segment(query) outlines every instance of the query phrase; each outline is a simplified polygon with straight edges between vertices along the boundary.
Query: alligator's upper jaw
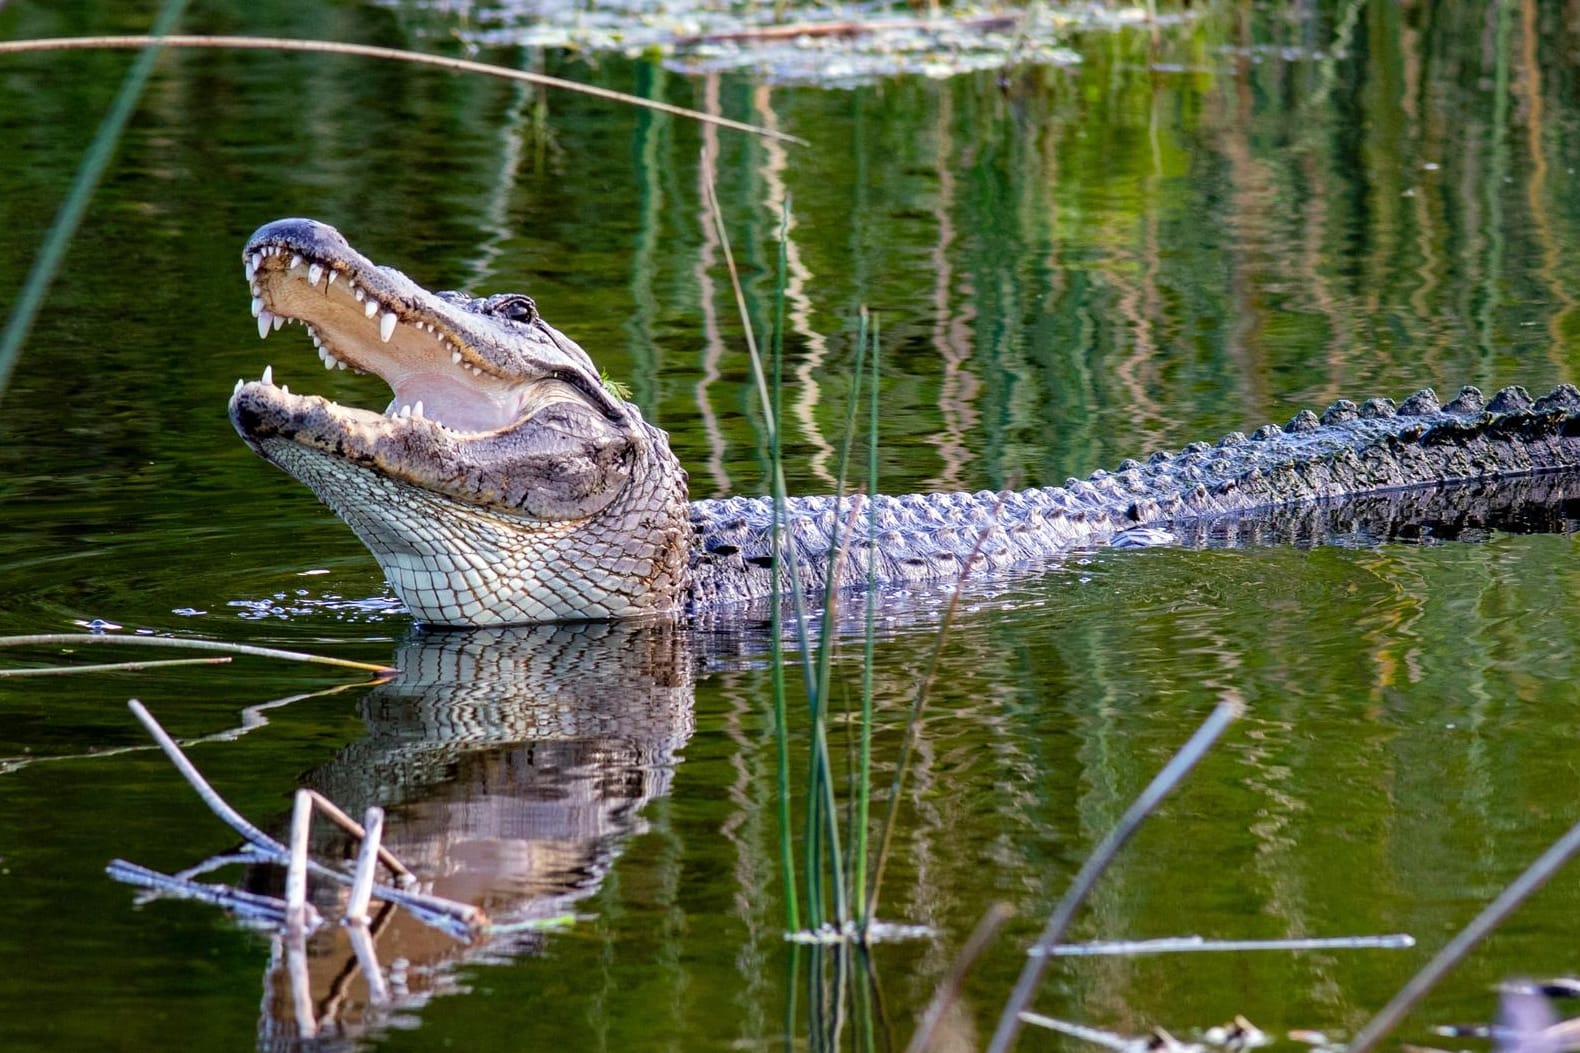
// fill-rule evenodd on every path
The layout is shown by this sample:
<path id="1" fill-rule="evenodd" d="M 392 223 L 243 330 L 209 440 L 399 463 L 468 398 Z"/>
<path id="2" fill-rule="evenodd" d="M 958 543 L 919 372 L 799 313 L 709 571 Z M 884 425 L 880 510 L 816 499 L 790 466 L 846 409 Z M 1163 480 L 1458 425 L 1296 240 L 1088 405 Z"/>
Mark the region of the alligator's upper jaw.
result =
<path id="1" fill-rule="evenodd" d="M 496 297 L 484 302 L 453 294 L 431 294 L 396 270 L 377 266 L 355 251 L 333 227 L 310 220 L 290 219 L 269 223 L 254 234 L 244 251 L 244 263 L 261 338 L 288 322 L 302 322 L 308 327 L 325 368 L 351 368 L 380 375 L 394 391 L 388 414 L 425 416 L 459 432 L 496 431 L 519 420 L 532 400 L 532 385 L 549 377 L 571 382 L 605 413 L 616 415 L 597 382 L 597 372 L 583 351 L 541 322 L 526 297 Z"/>

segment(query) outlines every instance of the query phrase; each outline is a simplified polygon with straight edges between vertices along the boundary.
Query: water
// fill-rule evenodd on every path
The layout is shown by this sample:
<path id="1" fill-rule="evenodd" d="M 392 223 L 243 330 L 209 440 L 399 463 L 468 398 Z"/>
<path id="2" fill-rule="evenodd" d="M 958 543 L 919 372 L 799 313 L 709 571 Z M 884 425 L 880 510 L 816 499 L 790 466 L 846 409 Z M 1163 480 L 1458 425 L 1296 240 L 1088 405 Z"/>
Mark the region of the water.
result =
<path id="1" fill-rule="evenodd" d="M 124 703 L 142 698 L 239 809 L 279 834 L 297 786 L 317 786 L 354 809 L 383 802 L 397 848 L 442 887 L 511 922 L 558 921 L 467 949 L 402 922 L 380 934 L 380 960 L 404 980 L 392 1009 L 371 1008 L 337 932 L 312 943 L 314 1014 L 372 1048 L 781 1048 L 808 1042 L 811 953 L 784 944 L 765 628 L 745 622 L 462 635 L 415 632 L 358 542 L 299 486 L 251 455 L 224 419 L 231 384 L 272 364 L 280 381 L 370 407 L 388 398 L 373 379 L 323 373 L 295 330 L 258 345 L 238 256 L 247 233 L 277 215 L 313 214 L 429 286 L 527 290 L 669 432 L 698 496 L 757 491 L 762 467 L 738 318 L 699 194 L 705 144 L 754 309 L 767 310 L 781 201 L 793 200 L 786 437 L 792 490 L 825 491 L 832 480 L 861 304 L 880 311 L 884 356 L 883 489 L 1037 485 L 1344 397 L 1575 380 L 1576 117 L 1568 60 L 1577 32 L 1557 8 L 1515 3 L 1217 10 L 1151 36 L 1136 27 L 1071 34 L 1081 64 L 827 89 L 759 82 L 751 72 L 687 76 L 652 58 L 485 55 L 780 128 L 812 142 L 785 148 L 595 101 L 363 60 L 224 51 L 163 58 L 0 407 L 0 633 L 70 631 L 97 618 L 139 631 L 282 645 L 403 667 L 394 683 L 259 659 L 157 672 L 0 681 L 0 1034 L 13 1049 L 238 1048 L 286 1041 L 298 1020 L 268 939 L 199 904 L 149 903 L 102 875 L 113 856 L 174 871 L 236 844 L 149 748 Z M 880 945 L 871 962 L 878 1042 L 901 1044 L 971 928 L 993 900 L 1018 915 L 973 971 L 946 1029 L 958 1049 L 984 1041 L 1033 934 L 1093 845 L 1217 700 L 1240 699 L 1249 714 L 1131 844 L 1078 919 L 1074 938 L 1414 934 L 1418 949 L 1078 960 L 1053 964 L 1036 1008 L 1133 1035 L 1158 1024 L 1185 1036 L 1242 1012 L 1267 1030 L 1351 1034 L 1424 959 L 1574 820 L 1575 541 L 1567 535 L 1494 533 L 1478 543 L 1093 553 L 969 596 L 943 651 L 885 881 L 884 918 L 933 927 L 936 938 Z M 0 58 L 0 298 L 17 288 L 127 57 L 89 52 Z M 1578 885 L 1561 875 L 1410 1020 L 1408 1038 L 1435 1044 L 1431 1025 L 1488 1019 L 1496 979 L 1572 971 Z M 184 28 L 406 43 L 445 21 L 431 10 L 257 3 L 195 12 Z M 940 595 L 886 596 L 876 657 L 881 785 L 938 626 Z M 0 7 L 0 38 L 141 29 L 152 8 Z M 850 639 L 837 663 L 836 705 L 856 696 L 860 651 Z M 78 661 L 149 657 L 105 647 Z"/>

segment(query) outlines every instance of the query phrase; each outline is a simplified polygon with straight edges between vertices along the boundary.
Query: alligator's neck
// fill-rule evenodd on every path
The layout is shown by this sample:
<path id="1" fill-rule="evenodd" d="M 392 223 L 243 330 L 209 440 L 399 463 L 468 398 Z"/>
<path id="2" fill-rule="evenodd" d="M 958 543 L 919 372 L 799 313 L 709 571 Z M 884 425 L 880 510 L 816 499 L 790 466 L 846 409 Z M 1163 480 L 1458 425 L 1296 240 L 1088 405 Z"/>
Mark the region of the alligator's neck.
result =
<path id="1" fill-rule="evenodd" d="M 771 503 L 764 498 L 686 503 L 686 477 L 661 432 L 647 424 L 636 407 L 606 391 L 587 352 L 546 323 L 525 296 L 434 293 L 356 253 L 334 229 L 306 220 L 284 220 L 259 229 L 243 254 L 261 336 L 292 320 L 306 324 L 325 365 L 376 373 L 390 384 L 395 398 L 382 415 L 287 391 L 266 368 L 262 381 L 238 384 L 229 409 L 238 431 L 260 454 L 309 485 L 364 540 L 415 617 L 430 624 L 477 625 L 616 618 L 701 609 L 769 594 L 773 581 Z M 1268 507 L 1580 467 L 1580 394 L 1566 385 L 1533 403 L 1521 389 L 1506 389 L 1487 404 L 1470 388 L 1446 408 L 1425 391 L 1396 407 L 1386 400 L 1335 404 L 1319 419 L 1304 412 L 1286 426 L 1199 444 L 1061 487 L 1019 492 L 878 497 L 867 509 L 828 498 L 796 499 L 787 510 L 785 538 L 804 589 L 863 583 L 869 574 L 868 545 L 878 583 L 943 579 L 1106 542 L 1124 530 Z M 836 558 L 836 523 L 854 540 L 844 561 Z M 790 559 L 778 570 L 789 587 Z"/>

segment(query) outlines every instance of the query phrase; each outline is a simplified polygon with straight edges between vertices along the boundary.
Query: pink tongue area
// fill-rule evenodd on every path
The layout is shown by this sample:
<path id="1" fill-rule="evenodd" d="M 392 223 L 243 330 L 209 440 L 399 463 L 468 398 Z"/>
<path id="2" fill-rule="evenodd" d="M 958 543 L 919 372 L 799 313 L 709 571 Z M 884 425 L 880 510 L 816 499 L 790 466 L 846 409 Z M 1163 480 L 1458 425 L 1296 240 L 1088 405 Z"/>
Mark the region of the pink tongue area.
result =
<path id="1" fill-rule="evenodd" d="M 393 381 L 394 409 L 422 401 L 424 417 L 461 431 L 483 431 L 496 429 L 511 423 L 513 419 L 506 407 L 451 375 L 421 372 L 407 373 Z"/>

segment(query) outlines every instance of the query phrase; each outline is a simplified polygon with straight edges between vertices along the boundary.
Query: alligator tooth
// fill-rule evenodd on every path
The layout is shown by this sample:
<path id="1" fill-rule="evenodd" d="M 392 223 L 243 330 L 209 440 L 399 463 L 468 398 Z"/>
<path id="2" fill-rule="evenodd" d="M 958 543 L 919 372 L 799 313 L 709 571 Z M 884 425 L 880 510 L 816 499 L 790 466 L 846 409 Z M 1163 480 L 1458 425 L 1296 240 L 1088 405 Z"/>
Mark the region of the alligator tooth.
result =
<path id="1" fill-rule="evenodd" d="M 290 319 L 275 314 L 272 321 L 273 328 L 276 332 Z"/>
<path id="2" fill-rule="evenodd" d="M 379 306 L 377 302 L 370 298 L 365 302 L 364 309 L 365 317 L 370 319 L 379 311 Z"/>
<path id="3" fill-rule="evenodd" d="M 259 317 L 263 309 L 263 302 L 260 297 L 254 296 L 251 301 L 251 315 L 256 318 Z"/>
<path id="4" fill-rule="evenodd" d="M 402 405 L 395 415 L 398 418 L 409 418 L 411 414 L 411 406 L 409 405 Z"/>
<path id="5" fill-rule="evenodd" d="M 336 281 L 338 275 L 337 271 L 330 269 L 328 275 L 328 284 L 331 285 Z"/>
<path id="6" fill-rule="evenodd" d="M 270 333 L 274 317 L 272 313 L 266 309 L 260 309 L 257 319 L 257 326 L 260 339 L 266 338 Z"/>
<path id="7" fill-rule="evenodd" d="M 457 351 L 450 351 L 450 361 L 455 363 L 457 365 L 461 365 L 461 352 Z"/>
<path id="8" fill-rule="evenodd" d="M 239 377 L 233 390 L 233 395 L 239 392 L 244 384 L 244 380 Z"/>
<path id="9" fill-rule="evenodd" d="M 280 387 L 280 391 L 284 394 L 289 394 L 289 390 L 288 385 L 283 385 L 283 383 Z"/>
<path id="10" fill-rule="evenodd" d="M 357 286 L 353 283 L 349 283 L 350 287 L 357 302 L 363 302 L 365 294 L 361 287 Z"/>
<path id="11" fill-rule="evenodd" d="M 320 358 L 326 370 L 334 370 L 336 367 L 336 361 L 327 350 L 320 348 Z"/>
<path id="12" fill-rule="evenodd" d="M 382 316 L 380 320 L 380 337 L 383 342 L 388 343 L 392 337 L 397 321 L 397 319 L 393 312 L 386 311 Z"/>
<path id="13" fill-rule="evenodd" d="M 303 257 L 299 254 L 293 254 L 289 266 L 293 268 L 301 267 L 304 262 Z"/>
<path id="14" fill-rule="evenodd" d="M 248 260 L 248 265 L 255 273 L 261 265 L 263 258 L 263 253 L 256 252 L 249 255 Z"/>
<path id="15" fill-rule="evenodd" d="M 323 273 L 323 268 L 319 263 L 313 262 L 308 269 L 308 276 L 309 284 L 313 286 L 317 285 Z"/>
<path id="16" fill-rule="evenodd" d="M 246 280 L 251 283 L 256 274 L 256 266 L 253 262 L 250 256 L 244 263 L 244 272 Z"/>
<path id="17" fill-rule="evenodd" d="M 266 386 L 273 386 L 272 365 L 267 365 L 264 370 L 260 382 Z"/>
<path id="18" fill-rule="evenodd" d="M 411 416 L 415 418 L 424 418 L 424 408 L 422 400 L 417 400 L 411 408 Z"/>
<path id="19" fill-rule="evenodd" d="M 257 297 L 261 296 L 261 285 L 255 280 L 250 283 L 249 288 L 253 296 Z"/>

